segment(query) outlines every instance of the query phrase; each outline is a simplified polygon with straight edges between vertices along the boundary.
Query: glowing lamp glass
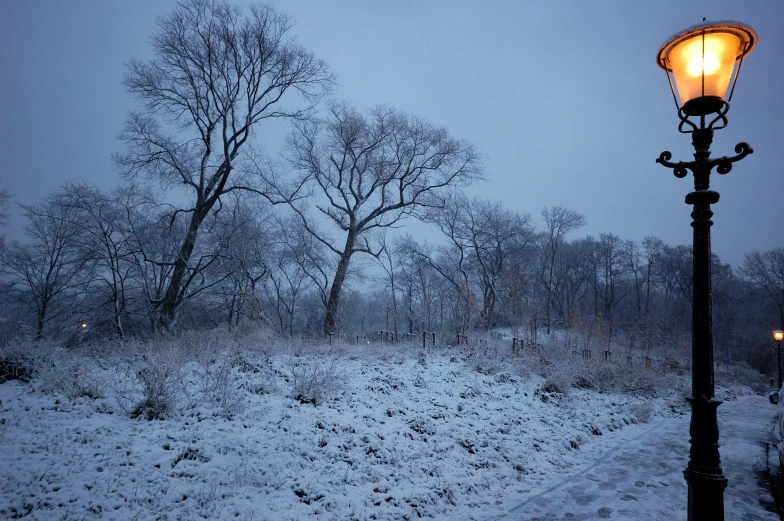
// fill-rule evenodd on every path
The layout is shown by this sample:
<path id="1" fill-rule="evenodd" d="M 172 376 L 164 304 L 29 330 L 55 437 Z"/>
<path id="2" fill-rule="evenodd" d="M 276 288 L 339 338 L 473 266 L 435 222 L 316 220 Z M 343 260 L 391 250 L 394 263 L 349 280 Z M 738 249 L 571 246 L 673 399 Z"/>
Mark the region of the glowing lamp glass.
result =
<path id="1" fill-rule="evenodd" d="M 784 331 L 782 331 L 776 330 L 778 331 L 773 331 L 773 334 L 774 340 L 781 342 L 780 341 L 784 340 Z"/>
<path id="2" fill-rule="evenodd" d="M 701 106 L 708 112 L 719 106 L 722 101 L 728 101 L 727 96 L 731 84 L 737 76 L 740 60 L 752 50 L 756 43 L 757 37 L 753 29 L 739 22 L 722 22 L 718 23 L 705 23 L 690 29 L 672 38 L 662 46 L 657 56 L 657 64 L 671 74 L 682 106 L 686 105 L 695 100 L 705 101 L 711 99 L 718 101 Z"/>
<path id="3" fill-rule="evenodd" d="M 674 46 L 667 58 L 672 71 L 682 105 L 701 96 L 713 96 L 725 99 L 727 91 L 741 46 L 741 40 L 733 34 L 725 33 L 712 33 L 704 35 L 697 35 Z"/>

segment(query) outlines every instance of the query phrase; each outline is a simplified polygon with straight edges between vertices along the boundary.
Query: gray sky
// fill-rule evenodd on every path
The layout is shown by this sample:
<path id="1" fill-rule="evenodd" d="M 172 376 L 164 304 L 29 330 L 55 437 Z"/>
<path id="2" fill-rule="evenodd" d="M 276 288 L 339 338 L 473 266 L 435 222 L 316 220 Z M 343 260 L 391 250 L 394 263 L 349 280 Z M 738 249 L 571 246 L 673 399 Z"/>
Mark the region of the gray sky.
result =
<path id="1" fill-rule="evenodd" d="M 752 26 L 760 36 L 758 46 L 744 62 L 726 129 L 716 132 L 712 156 L 732 155 L 735 142 L 748 141 L 756 151 L 725 176 L 712 175 L 712 188 L 722 195 L 714 210 L 713 247 L 723 260 L 738 265 L 745 252 L 784 245 L 784 94 L 784 3 L 779 0 L 554 1 L 338 0 L 274 0 L 272 5 L 296 18 L 299 41 L 329 63 L 341 82 L 337 94 L 364 108 L 385 102 L 447 127 L 451 133 L 474 143 L 485 155 L 490 182 L 471 191 L 479 196 L 501 200 L 507 208 L 537 217 L 542 206 L 562 205 L 584 213 L 589 224 L 579 235 L 610 232 L 635 241 L 653 234 L 674 245 L 691 243 L 690 209 L 682 200 L 693 187 L 691 178 L 679 179 L 654 161 L 662 150 L 671 150 L 675 160 L 692 160 L 690 136 L 678 134 L 676 111 L 664 72 L 654 64 L 658 47 L 671 35 L 702 20 L 736 19 Z M 30 203 L 68 179 L 88 181 L 107 188 L 118 182 L 109 155 L 122 149 L 117 137 L 134 102 L 121 85 L 126 60 L 151 56 L 147 41 L 156 17 L 171 10 L 175 0 L 111 1 L 107 0 L 7 0 L 0 3 L 0 186 L 7 186 L 16 200 Z M 273 153 L 281 139 L 277 129 L 259 133 Z M 9 231 L 12 237 L 19 234 L 18 218 Z"/>

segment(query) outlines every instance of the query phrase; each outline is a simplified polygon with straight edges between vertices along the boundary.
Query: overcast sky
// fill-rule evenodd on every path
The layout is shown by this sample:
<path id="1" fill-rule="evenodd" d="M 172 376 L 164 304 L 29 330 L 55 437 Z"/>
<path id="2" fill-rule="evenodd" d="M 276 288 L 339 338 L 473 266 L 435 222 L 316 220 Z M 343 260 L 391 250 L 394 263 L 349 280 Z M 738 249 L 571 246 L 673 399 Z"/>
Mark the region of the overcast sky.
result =
<path id="1" fill-rule="evenodd" d="M 299 40 L 331 65 L 341 83 L 336 94 L 366 108 L 382 102 L 419 115 L 472 142 L 485 154 L 489 182 L 472 190 L 473 195 L 501 200 L 508 209 L 537 216 L 543 206 L 561 205 L 583 212 L 589 224 L 578 235 L 610 232 L 635 241 L 652 234 L 671 244 L 691 243 L 690 209 L 682 200 L 693 187 L 691 178 L 679 179 L 654 161 L 662 150 L 672 150 L 675 160 L 692 160 L 690 136 L 678 134 L 676 112 L 665 74 L 655 64 L 656 51 L 669 36 L 703 20 L 735 19 L 751 25 L 759 35 L 759 45 L 744 63 L 725 129 L 716 133 L 712 156 L 731 155 L 737 141 L 748 141 L 755 150 L 726 176 L 712 175 L 712 188 L 722 195 L 714 210 L 713 247 L 726 263 L 739 264 L 745 252 L 784 245 L 784 4 L 781 0 L 558 1 L 334 0 L 275 0 L 273 6 L 294 16 Z M 156 17 L 172 10 L 175 0 L 110 1 L 106 0 L 7 0 L 0 2 L 0 181 L 17 201 L 32 202 L 71 178 L 110 188 L 119 181 L 109 156 L 123 147 L 117 137 L 134 102 L 121 85 L 127 59 L 150 57 L 149 37 Z M 259 132 L 273 153 L 281 140 L 278 131 Z M 18 218 L 9 233 L 19 236 Z"/>

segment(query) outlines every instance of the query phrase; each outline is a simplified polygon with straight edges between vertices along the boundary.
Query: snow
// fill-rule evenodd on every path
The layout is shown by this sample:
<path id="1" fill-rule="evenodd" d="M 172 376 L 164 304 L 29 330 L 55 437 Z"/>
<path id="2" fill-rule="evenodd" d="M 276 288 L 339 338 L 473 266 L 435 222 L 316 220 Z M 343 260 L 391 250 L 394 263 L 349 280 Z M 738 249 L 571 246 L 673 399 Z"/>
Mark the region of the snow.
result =
<path id="1" fill-rule="evenodd" d="M 91 369 L 104 388 L 104 397 L 96 399 L 40 392 L 41 383 L 8 382 L 0 386 L 0 518 L 141 520 L 166 519 L 340 520 L 357 519 L 685 519 L 686 484 L 681 474 L 688 456 L 688 414 L 671 400 L 573 389 L 566 394 L 541 392 L 541 377 L 502 371 L 492 375 L 479 373 L 448 348 L 422 356 L 417 350 L 384 345 L 385 353 L 375 350 L 295 356 L 281 353 L 254 359 L 258 372 L 233 371 L 231 381 L 242 403 L 228 415 L 226 409 L 199 400 L 181 404 L 166 420 L 134 420 L 118 405 L 128 375 L 106 364 Z M 759 502 L 769 501 L 754 472 L 765 466 L 764 443 L 770 439 L 775 408 L 764 397 L 751 395 L 729 400 L 719 408 L 723 464 L 730 483 L 725 495 L 727 519 L 779 519 Z M 322 375 L 321 403 L 315 405 L 292 399 L 295 374 Z M 186 365 L 183 373 L 190 379 L 199 371 Z"/>

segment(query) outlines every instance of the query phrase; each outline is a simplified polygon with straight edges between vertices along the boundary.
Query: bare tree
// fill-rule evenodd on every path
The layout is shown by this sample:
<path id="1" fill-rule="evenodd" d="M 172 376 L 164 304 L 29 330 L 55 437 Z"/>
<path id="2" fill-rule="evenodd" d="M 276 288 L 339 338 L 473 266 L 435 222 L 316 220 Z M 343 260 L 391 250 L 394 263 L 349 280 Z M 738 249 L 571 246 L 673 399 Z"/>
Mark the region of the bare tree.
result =
<path id="1" fill-rule="evenodd" d="M 595 245 L 593 241 L 588 239 L 582 239 L 571 242 L 564 242 L 556 261 L 554 274 L 556 283 L 553 299 L 557 305 L 559 320 L 569 327 L 573 326 L 572 314 L 577 311 L 578 298 L 592 274 L 593 265 L 590 261 Z"/>
<path id="2" fill-rule="evenodd" d="M 7 224 L 9 216 L 8 209 L 10 202 L 10 196 L 9 192 L 7 188 L 2 188 L 0 191 L 0 225 L 4 225 Z"/>
<path id="3" fill-rule="evenodd" d="M 645 269 L 645 303 L 644 312 L 646 317 L 648 316 L 650 307 L 650 300 L 653 281 L 654 270 L 659 258 L 662 253 L 664 248 L 664 244 L 662 240 L 656 237 L 648 236 L 642 242 L 645 253 L 645 258 L 646 262 Z"/>
<path id="4" fill-rule="evenodd" d="M 378 258 L 378 262 L 384 271 L 386 276 L 383 284 L 389 292 L 389 301 L 391 304 L 391 309 L 393 321 L 392 326 L 392 330 L 397 338 L 398 332 L 398 302 L 397 293 L 399 288 L 396 284 L 396 280 L 398 276 L 399 260 L 396 255 L 398 248 L 389 245 L 385 228 L 379 235 L 377 240 L 381 246 L 381 253 Z M 389 323 L 384 327 L 389 331 Z"/>
<path id="5" fill-rule="evenodd" d="M 303 296 L 311 286 L 308 281 L 314 284 L 323 303 L 326 296 L 326 280 L 323 269 L 328 268 L 313 260 L 322 245 L 314 241 L 313 237 L 304 230 L 298 216 L 288 219 L 278 219 L 275 229 L 276 239 L 273 246 L 274 258 L 270 264 L 270 274 L 264 286 L 265 294 L 276 315 L 276 327 L 281 334 L 294 335 L 294 326 Z"/>
<path id="6" fill-rule="evenodd" d="M 51 195 L 40 204 L 22 206 L 28 221 L 25 227 L 27 243 L 11 242 L 2 252 L 2 269 L 20 300 L 35 313 L 35 339 L 42 339 L 45 335 L 45 328 L 50 323 L 58 320 L 67 322 L 69 313 L 73 312 L 79 294 L 75 290 L 85 279 L 89 279 L 90 273 L 85 269 L 88 265 L 87 258 L 77 246 L 81 228 L 75 224 L 75 210 L 62 202 L 57 196 Z M 80 318 L 73 316 L 71 320 L 75 329 Z"/>
<path id="7" fill-rule="evenodd" d="M 402 295 L 402 300 L 409 323 L 408 333 L 412 334 L 420 328 L 431 332 L 437 322 L 442 328 L 445 322 L 444 317 L 445 313 L 451 315 L 450 320 L 457 330 L 462 332 L 468 327 L 464 324 L 468 318 L 465 309 L 465 287 L 469 286 L 467 270 L 461 273 L 466 276 L 461 279 L 454 270 L 458 269 L 452 259 L 447 260 L 443 256 L 451 253 L 446 247 L 438 252 L 426 243 L 418 244 L 410 236 L 406 236 L 395 250 L 399 260 L 400 275 L 398 284 Z M 445 305 L 444 299 L 445 293 L 449 293 L 450 304 Z M 451 287 L 452 291 L 445 291 L 444 280 Z"/>
<path id="8" fill-rule="evenodd" d="M 105 320 L 110 323 L 115 334 L 121 337 L 125 335 L 126 321 L 134 299 L 133 286 L 132 244 L 125 232 L 125 225 L 122 201 L 126 201 L 129 191 L 122 188 L 109 193 L 105 193 L 92 186 L 68 183 L 58 191 L 57 196 L 61 204 L 71 210 L 64 213 L 64 218 L 69 219 L 69 224 L 80 230 L 75 239 L 76 245 L 94 266 L 94 276 L 90 283 L 90 287 L 83 290 L 97 297 L 93 303 L 88 305 L 86 312 L 100 321 Z"/>
<path id="9" fill-rule="evenodd" d="M 234 199 L 230 212 L 221 212 L 222 217 L 211 236 L 216 241 L 225 243 L 226 247 L 221 251 L 220 243 L 214 246 L 213 251 L 222 253 L 222 261 L 217 269 L 216 278 L 222 280 L 215 288 L 221 301 L 222 307 L 227 311 L 227 323 L 237 325 L 242 315 L 258 318 L 260 300 L 257 291 L 269 273 L 268 264 L 274 254 L 270 245 L 272 216 L 263 208 L 249 203 L 239 196 Z"/>
<path id="10" fill-rule="evenodd" d="M 611 337 L 614 330 L 614 325 L 616 308 L 622 299 L 626 297 L 631 290 L 631 286 L 622 284 L 623 278 L 627 272 L 628 264 L 624 250 L 625 243 L 617 236 L 611 233 L 600 234 L 598 245 L 598 253 L 600 261 L 600 268 L 599 273 L 602 289 L 600 296 L 604 306 L 603 312 L 608 329 L 608 333 Z"/>
<path id="11" fill-rule="evenodd" d="M 542 236 L 540 265 L 541 269 L 541 280 L 545 290 L 545 315 L 547 334 L 551 332 L 553 294 L 556 288 L 555 267 L 559 253 L 568 233 L 585 225 L 586 221 L 583 215 L 576 211 L 559 206 L 550 208 L 544 207 L 541 212 L 542 220 L 545 226 L 545 230 Z"/>
<path id="12" fill-rule="evenodd" d="M 7 188 L 0 189 L 0 225 L 3 229 L 0 230 L 0 248 L 3 248 L 5 243 L 5 228 L 9 220 L 9 206 L 11 202 L 10 194 Z"/>
<path id="13" fill-rule="evenodd" d="M 482 296 L 482 304 L 479 317 L 482 326 L 488 329 L 497 325 L 500 300 L 503 294 L 502 284 L 508 272 L 511 258 L 531 248 L 536 236 L 534 227 L 529 215 L 521 215 L 507 210 L 498 202 L 494 203 L 475 199 L 465 205 L 466 210 L 463 215 L 465 221 L 464 227 L 471 250 L 471 262 Z"/>
<path id="14" fill-rule="evenodd" d="M 642 273 L 643 269 L 642 260 L 642 254 L 637 243 L 630 240 L 623 241 L 622 250 L 623 261 L 626 271 L 632 275 L 632 285 L 635 296 L 635 319 L 639 318 L 642 313 Z"/>
<path id="15" fill-rule="evenodd" d="M 784 330 L 784 247 L 778 247 L 761 253 L 757 251 L 746 254 L 740 271 L 750 282 L 764 291 L 776 307 L 779 315 L 779 323 L 778 328 Z"/>
<path id="16" fill-rule="evenodd" d="M 691 305 L 692 299 L 693 279 L 692 246 L 683 245 L 673 246 L 665 245 L 662 252 L 660 268 L 658 272 L 660 276 L 664 281 L 665 289 L 665 302 L 671 302 L 677 295 L 674 290 L 676 289 L 680 290 L 680 296 Z"/>
<path id="17" fill-rule="evenodd" d="M 353 254 L 362 253 L 378 256 L 379 251 L 371 246 L 370 233 L 374 230 L 395 226 L 402 218 L 417 214 L 425 209 L 443 205 L 444 192 L 456 186 L 462 186 L 482 176 L 478 155 L 470 144 L 450 137 L 446 131 L 414 117 L 387 107 L 376 107 L 365 116 L 347 103 L 332 103 L 324 120 L 299 122 L 289 139 L 290 161 L 296 175 L 287 186 L 272 180 L 277 189 L 277 202 L 287 202 L 300 217 L 307 230 L 339 259 L 331 284 L 324 319 L 323 330 L 325 334 L 335 332 L 340 296 Z M 305 204 L 313 207 L 339 234 L 332 238 L 317 231 L 316 220 Z M 315 195 L 306 204 L 298 198 L 304 193 Z"/>
<path id="18" fill-rule="evenodd" d="M 180 214 L 188 215 L 188 221 L 177 240 L 179 245 L 171 267 L 163 297 L 155 303 L 159 312 L 158 327 L 168 328 L 173 325 L 178 307 L 186 296 L 183 287 L 202 224 L 213 209 L 220 210 L 221 196 L 234 191 L 260 189 L 244 171 L 236 171 L 241 161 L 241 153 L 258 124 L 269 118 L 303 118 L 332 83 L 334 78 L 325 63 L 297 44 L 288 34 L 292 21 L 268 6 L 252 4 L 248 13 L 219 0 L 184 0 L 168 15 L 158 19 L 151 40 L 156 58 L 149 61 L 130 60 L 125 83 L 128 89 L 144 106 L 144 112 L 130 112 L 122 136 L 128 151 L 116 156 L 116 162 L 127 177 L 144 174 L 161 182 L 163 186 L 184 186 L 190 200 L 189 204 L 174 211 L 172 218 Z M 296 91 L 307 101 L 305 108 L 287 109 L 280 103 L 288 90 Z"/>
<path id="19" fill-rule="evenodd" d="M 418 247 L 412 242 L 410 250 L 436 270 L 453 288 L 456 298 L 453 307 L 455 314 L 454 321 L 456 330 L 464 336 L 472 326 L 473 291 L 471 281 L 471 269 L 470 265 L 471 247 L 469 236 L 466 232 L 464 215 L 468 202 L 465 197 L 453 194 L 449 201 L 443 207 L 429 213 L 428 220 L 436 225 L 447 239 L 447 244 L 438 248 L 435 255 L 428 246 Z"/>

